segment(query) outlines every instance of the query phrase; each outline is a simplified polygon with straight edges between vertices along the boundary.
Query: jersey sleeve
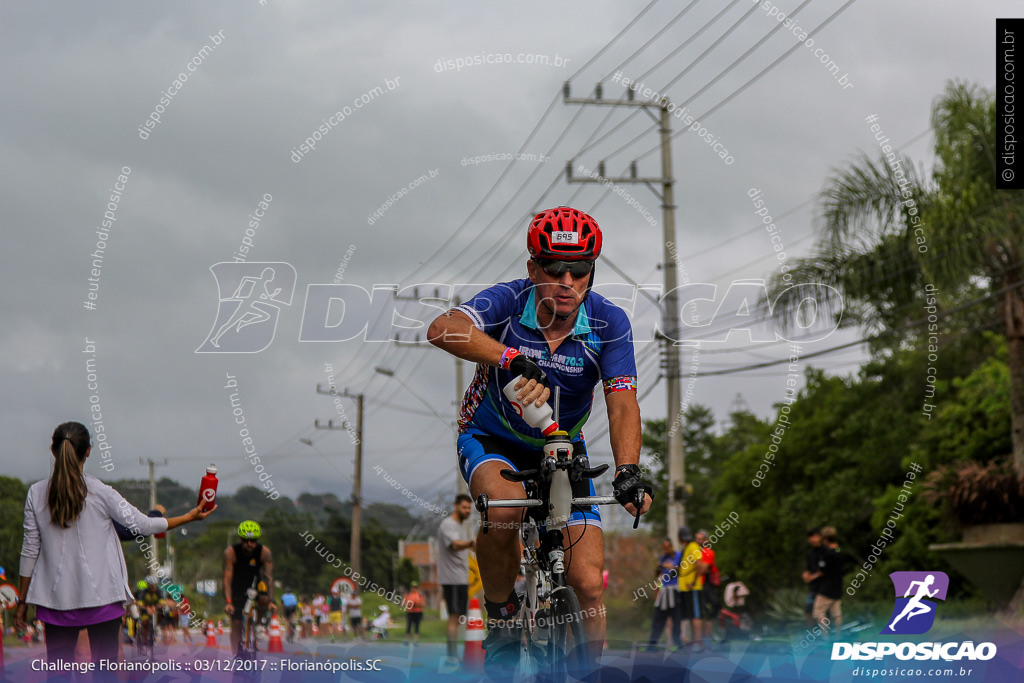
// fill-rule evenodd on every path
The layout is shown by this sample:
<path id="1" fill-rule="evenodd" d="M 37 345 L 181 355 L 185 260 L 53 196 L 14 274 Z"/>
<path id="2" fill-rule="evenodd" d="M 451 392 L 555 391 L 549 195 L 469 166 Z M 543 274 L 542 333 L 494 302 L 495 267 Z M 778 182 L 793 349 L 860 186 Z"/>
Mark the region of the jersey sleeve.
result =
<path id="1" fill-rule="evenodd" d="M 523 288 L 516 282 L 507 282 L 494 285 L 483 290 L 468 301 L 455 308 L 469 317 L 477 328 L 491 336 L 504 326 L 514 315 L 518 315 L 521 311 L 516 310 L 518 296 Z"/>
<path id="2" fill-rule="evenodd" d="M 606 316 L 608 324 L 605 334 L 605 339 L 600 359 L 601 378 L 605 395 L 619 391 L 637 391 L 637 373 L 633 343 L 632 330 L 628 319 L 622 310 L 613 306 L 608 306 Z"/>

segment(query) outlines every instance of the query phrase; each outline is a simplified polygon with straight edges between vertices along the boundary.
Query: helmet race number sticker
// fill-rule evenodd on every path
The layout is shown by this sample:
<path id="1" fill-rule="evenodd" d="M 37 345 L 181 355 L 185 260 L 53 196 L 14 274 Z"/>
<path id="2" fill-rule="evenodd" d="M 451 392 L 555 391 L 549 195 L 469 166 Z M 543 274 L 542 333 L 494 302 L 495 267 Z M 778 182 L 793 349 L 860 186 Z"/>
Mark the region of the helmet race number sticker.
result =
<path id="1" fill-rule="evenodd" d="M 552 231 L 551 236 L 551 240 L 553 244 L 579 244 L 579 237 L 577 233 L 573 231 Z"/>

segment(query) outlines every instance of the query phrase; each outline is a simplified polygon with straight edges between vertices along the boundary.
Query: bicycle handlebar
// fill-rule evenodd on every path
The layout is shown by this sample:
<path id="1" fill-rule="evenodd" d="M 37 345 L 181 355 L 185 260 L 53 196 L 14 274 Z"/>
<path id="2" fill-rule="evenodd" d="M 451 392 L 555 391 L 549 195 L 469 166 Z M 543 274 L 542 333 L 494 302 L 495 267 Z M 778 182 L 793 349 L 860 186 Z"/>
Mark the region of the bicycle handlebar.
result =
<path id="1" fill-rule="evenodd" d="M 485 494 L 480 494 L 475 503 L 475 507 L 482 516 L 482 529 L 484 534 L 488 533 L 487 510 L 491 508 L 510 508 L 519 507 L 523 508 L 538 507 L 543 506 L 543 501 L 536 499 L 498 499 L 492 500 Z M 572 497 L 571 506 L 607 505 L 619 504 L 613 496 L 586 496 L 584 497 Z M 637 500 L 634 504 L 637 510 L 634 520 L 633 529 L 638 528 L 640 513 L 646 491 L 640 488 L 637 492 Z M 509 469 L 502 472 L 511 472 Z"/>

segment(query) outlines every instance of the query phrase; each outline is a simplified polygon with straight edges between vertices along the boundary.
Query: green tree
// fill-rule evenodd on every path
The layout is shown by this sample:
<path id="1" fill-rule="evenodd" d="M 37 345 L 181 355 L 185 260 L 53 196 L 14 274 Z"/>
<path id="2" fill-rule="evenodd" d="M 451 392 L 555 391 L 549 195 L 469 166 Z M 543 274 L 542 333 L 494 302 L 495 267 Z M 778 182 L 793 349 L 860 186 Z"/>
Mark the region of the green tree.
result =
<path id="1" fill-rule="evenodd" d="M 731 454 L 713 433 L 715 423 L 712 411 L 706 406 L 695 404 L 688 407 L 683 424 L 683 442 L 685 446 L 685 467 L 686 489 L 683 495 L 685 503 L 687 525 L 692 529 L 714 525 L 714 503 L 712 489 L 726 458 Z M 649 474 L 655 489 L 655 497 L 650 511 L 642 519 L 650 524 L 656 535 L 663 536 L 666 532 L 667 524 L 668 474 L 664 458 L 667 448 L 666 420 L 644 420 L 643 447 L 649 463 Z"/>
<path id="2" fill-rule="evenodd" d="M 412 583 L 420 581 L 420 573 L 419 568 L 415 566 L 410 558 L 406 557 L 401 559 L 396 569 L 396 584 L 406 590 L 410 587 Z"/>
<path id="3" fill-rule="evenodd" d="M 792 282 L 823 283 L 816 301 L 835 316 L 846 315 L 845 323 L 888 333 L 884 344 L 891 348 L 921 340 L 920 327 L 909 323 L 922 321 L 926 292 L 937 291 L 940 305 L 948 310 L 980 293 L 998 304 L 981 326 L 998 325 L 1007 339 L 1013 452 L 1016 469 L 1024 477 L 1024 306 L 1021 213 L 1024 208 L 1024 192 L 995 190 L 995 100 L 991 91 L 952 81 L 933 105 L 931 123 L 935 138 L 936 163 L 929 179 L 920 178 L 909 159 L 885 146 L 877 159 L 865 155 L 832 175 L 822 192 L 821 225 L 823 233 L 814 255 L 794 263 Z M 767 301 L 777 301 L 773 313 L 783 323 L 792 321 L 803 303 L 803 294 L 775 276 Z M 957 326 L 948 318 L 929 331 L 953 331 Z"/>
<path id="4" fill-rule="evenodd" d="M 13 583 L 18 575 L 23 534 L 24 505 L 27 494 L 27 486 L 18 479 L 0 475 L 0 564 L 5 570 L 8 581 Z"/>

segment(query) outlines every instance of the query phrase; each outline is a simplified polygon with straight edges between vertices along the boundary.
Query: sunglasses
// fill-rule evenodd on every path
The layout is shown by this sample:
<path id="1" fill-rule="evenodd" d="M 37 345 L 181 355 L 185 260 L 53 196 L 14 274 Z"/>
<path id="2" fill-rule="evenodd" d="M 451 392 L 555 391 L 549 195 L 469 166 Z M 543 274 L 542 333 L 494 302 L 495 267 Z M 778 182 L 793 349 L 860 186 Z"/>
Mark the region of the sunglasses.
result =
<path id="1" fill-rule="evenodd" d="M 550 276 L 560 278 L 564 273 L 569 272 L 573 278 L 578 279 L 590 274 L 593 270 L 594 266 L 594 261 L 566 261 L 542 259 L 534 259 L 537 264 Z"/>

